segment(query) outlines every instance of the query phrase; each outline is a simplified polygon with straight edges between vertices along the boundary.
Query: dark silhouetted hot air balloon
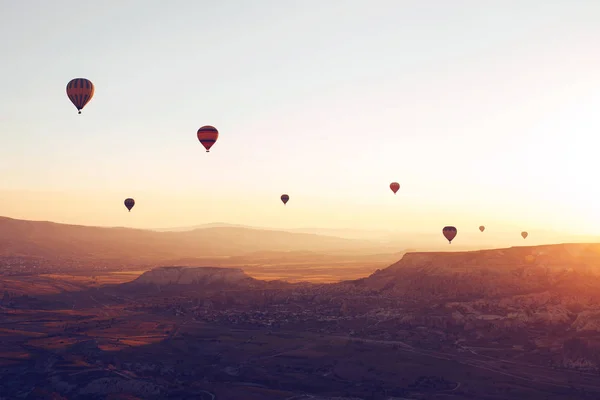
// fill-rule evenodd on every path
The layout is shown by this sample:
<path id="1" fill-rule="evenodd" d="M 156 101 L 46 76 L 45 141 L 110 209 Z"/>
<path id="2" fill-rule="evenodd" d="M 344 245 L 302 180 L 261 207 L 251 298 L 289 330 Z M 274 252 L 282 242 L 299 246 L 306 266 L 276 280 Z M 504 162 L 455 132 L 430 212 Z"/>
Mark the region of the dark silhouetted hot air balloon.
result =
<path id="1" fill-rule="evenodd" d="M 479 229 L 482 233 L 485 229 L 485 226 L 479 226 Z"/>
<path id="2" fill-rule="evenodd" d="M 130 212 L 133 207 L 134 207 L 135 203 L 134 199 L 130 198 L 126 198 L 128 199 L 125 199 L 124 204 L 129 211 Z"/>
<path id="3" fill-rule="evenodd" d="M 455 238 L 457 234 L 457 230 L 455 227 L 451 226 L 447 226 L 443 228 L 443 234 L 445 237 L 449 242 L 451 245 L 451 241 Z"/>
<path id="4" fill-rule="evenodd" d="M 396 194 L 400 187 L 400 184 L 396 182 L 392 182 L 390 185 L 390 189 Z"/>
<path id="5" fill-rule="evenodd" d="M 81 114 L 81 111 L 85 106 L 92 98 L 95 90 L 94 86 L 90 80 L 83 78 L 75 78 L 70 81 L 67 85 L 66 90 L 67 95 L 71 101 L 77 109 L 79 114 Z"/>
<path id="6" fill-rule="evenodd" d="M 284 204 L 285 205 L 289 200 L 289 195 L 285 194 L 282 194 L 281 196 L 281 200 Z"/>
<path id="7" fill-rule="evenodd" d="M 522 231 L 524 232 L 521 232 L 521 237 L 522 235 L 523 239 L 526 239 L 528 237 L 528 233 L 526 231 Z"/>
<path id="8" fill-rule="evenodd" d="M 219 134 L 217 129 L 212 126 L 203 126 L 197 131 L 197 135 L 198 139 L 205 148 L 208 153 L 213 145 L 214 145 L 218 138 Z"/>

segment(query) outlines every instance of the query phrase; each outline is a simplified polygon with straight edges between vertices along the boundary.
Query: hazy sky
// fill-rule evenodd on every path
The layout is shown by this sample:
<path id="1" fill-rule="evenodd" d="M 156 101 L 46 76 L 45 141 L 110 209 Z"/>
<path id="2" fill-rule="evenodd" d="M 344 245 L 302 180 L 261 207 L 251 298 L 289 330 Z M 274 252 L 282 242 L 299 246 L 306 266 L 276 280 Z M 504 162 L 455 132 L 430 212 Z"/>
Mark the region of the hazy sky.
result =
<path id="1" fill-rule="evenodd" d="M 600 0 L 533 1 L 319 0 L 126 1 L 0 0 L 0 216 L 74 223 L 142 227 L 170 227 L 219 221 L 276 227 L 355 227 L 429 231 L 451 224 L 467 230 L 483 225 L 518 230 L 555 229 L 578 233 L 600 233 L 600 50 Z M 65 85 L 74 77 L 88 77 L 96 86 L 95 96 L 80 116 L 65 94 Z M 221 136 L 208 155 L 195 136 L 198 127 L 209 124 L 217 127 Z M 135 197 L 137 204 L 129 214 L 122 203 L 125 197 Z M 399 181 L 402 187 L 395 197 L 389 189 L 390 181 Z M 283 192 L 291 196 L 285 208 L 278 198 Z"/>

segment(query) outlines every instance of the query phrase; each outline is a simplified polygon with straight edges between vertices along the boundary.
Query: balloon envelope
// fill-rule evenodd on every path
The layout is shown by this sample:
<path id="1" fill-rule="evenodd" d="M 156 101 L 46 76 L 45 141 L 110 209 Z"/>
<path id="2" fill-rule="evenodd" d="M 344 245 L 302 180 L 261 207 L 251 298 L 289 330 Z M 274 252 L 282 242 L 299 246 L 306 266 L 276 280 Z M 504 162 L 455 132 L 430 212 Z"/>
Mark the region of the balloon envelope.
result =
<path id="1" fill-rule="evenodd" d="M 124 203 L 126 207 L 129 211 L 132 209 L 135 204 L 135 203 L 134 199 L 130 198 L 126 198 L 128 199 L 125 199 Z"/>
<path id="2" fill-rule="evenodd" d="M 400 187 L 400 184 L 396 182 L 392 182 L 390 185 L 390 189 L 396 194 Z"/>
<path id="3" fill-rule="evenodd" d="M 87 79 L 83 78 L 74 78 L 67 84 L 66 91 L 68 97 L 77 109 L 79 114 L 81 114 L 81 111 L 85 106 L 92 98 L 94 94 L 95 89 L 93 83 Z"/>
<path id="4" fill-rule="evenodd" d="M 525 239 L 528 237 L 528 233 L 526 231 L 522 231 L 524 232 L 521 232 L 521 236 Z"/>
<path id="5" fill-rule="evenodd" d="M 208 153 L 211 147 L 215 144 L 218 138 L 219 134 L 217 129 L 212 126 L 202 126 L 197 132 L 197 136 L 199 141 L 205 148 Z"/>
<path id="6" fill-rule="evenodd" d="M 453 226 L 447 226 L 443 228 L 443 234 L 450 244 L 452 240 L 456 237 L 457 233 L 457 229 Z"/>
<path id="7" fill-rule="evenodd" d="M 282 194 L 281 196 L 281 200 L 284 204 L 285 205 L 289 200 L 289 196 L 286 194 Z"/>
<path id="8" fill-rule="evenodd" d="M 485 227 L 484 226 L 480 226 L 479 229 L 482 233 L 485 229 Z"/>

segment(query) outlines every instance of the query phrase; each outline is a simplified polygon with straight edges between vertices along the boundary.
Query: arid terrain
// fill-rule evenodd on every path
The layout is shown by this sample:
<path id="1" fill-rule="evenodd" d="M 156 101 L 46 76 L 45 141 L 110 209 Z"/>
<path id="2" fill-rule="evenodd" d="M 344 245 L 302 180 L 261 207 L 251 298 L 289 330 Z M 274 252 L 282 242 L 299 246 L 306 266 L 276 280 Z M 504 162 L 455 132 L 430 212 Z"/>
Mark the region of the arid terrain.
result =
<path id="1" fill-rule="evenodd" d="M 20 236 L 2 232 L 5 238 L 18 238 L 2 244 L 3 264 L 0 282 L 0 399 L 245 399 L 252 400 L 349 399 L 600 399 L 600 244 L 565 244 L 449 253 L 417 252 L 399 253 L 393 263 L 377 252 L 342 256 L 324 248 L 318 252 L 301 246 L 269 252 L 256 245 L 245 254 L 227 256 L 228 264 L 215 265 L 207 261 L 191 266 L 202 253 L 184 253 L 189 261 L 162 267 L 160 258 L 148 263 L 128 263 L 139 243 L 112 249 L 102 258 L 88 249 L 100 248 L 101 237 L 72 236 L 78 247 L 70 250 L 71 263 L 58 270 L 59 255 L 67 252 L 67 241 L 55 234 L 45 243 L 44 235 L 34 231 Z M 356 269 L 347 280 L 331 283 L 297 282 L 321 269 L 326 273 L 337 259 L 340 271 Z M 280 280 L 276 272 L 287 269 L 299 279 Z M 157 244 L 146 254 L 158 254 L 161 250 Z M 163 256 L 177 259 L 176 250 Z M 240 261 L 246 257 L 257 262 Z"/>

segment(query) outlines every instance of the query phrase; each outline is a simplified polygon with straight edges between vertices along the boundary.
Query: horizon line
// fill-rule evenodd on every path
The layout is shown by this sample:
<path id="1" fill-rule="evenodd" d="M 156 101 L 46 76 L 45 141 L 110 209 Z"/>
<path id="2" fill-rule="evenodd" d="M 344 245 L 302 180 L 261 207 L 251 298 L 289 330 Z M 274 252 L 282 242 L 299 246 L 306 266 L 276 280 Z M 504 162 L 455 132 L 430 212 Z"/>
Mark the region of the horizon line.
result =
<path id="1" fill-rule="evenodd" d="M 203 229 L 233 227 L 260 230 L 282 231 L 313 230 L 348 231 L 358 231 L 368 233 L 409 234 L 420 235 L 435 235 L 439 232 L 433 232 L 430 230 L 398 230 L 365 228 L 355 227 L 351 228 L 321 227 L 290 227 L 282 228 L 222 222 L 208 222 L 185 226 L 160 228 L 141 228 L 113 225 L 99 225 L 79 224 L 55 221 L 47 219 L 31 219 L 17 218 L 4 215 L 0 215 L 0 218 L 9 219 L 19 221 L 51 223 L 70 226 L 82 226 L 87 227 L 125 229 L 160 232 L 161 231 L 190 230 L 198 230 Z M 600 241 L 600 235 L 590 234 L 579 234 L 547 229 L 529 229 L 528 232 L 542 233 L 556 235 L 563 235 L 571 237 L 590 238 L 594 238 Z M 494 232 L 497 233 L 508 234 L 512 232 L 520 232 L 520 229 L 513 229 L 503 228 Z M 332 236 L 327 234 L 312 233 L 323 236 Z M 209 226 L 211 225 L 226 225 L 224 226 Z"/>

